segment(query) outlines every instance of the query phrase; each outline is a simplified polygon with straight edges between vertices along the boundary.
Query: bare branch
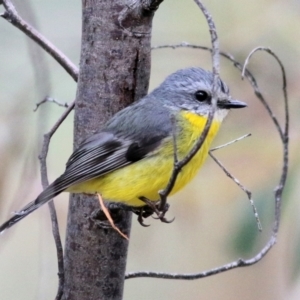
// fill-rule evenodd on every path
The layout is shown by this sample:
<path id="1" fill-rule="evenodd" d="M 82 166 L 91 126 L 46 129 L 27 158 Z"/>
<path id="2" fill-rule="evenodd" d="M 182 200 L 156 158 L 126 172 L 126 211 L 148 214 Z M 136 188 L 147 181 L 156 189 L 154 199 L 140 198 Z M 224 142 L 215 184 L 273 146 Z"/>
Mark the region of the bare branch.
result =
<path id="1" fill-rule="evenodd" d="M 246 194 L 250 203 L 252 207 L 253 211 L 259 231 L 262 232 L 262 227 L 258 214 L 256 207 L 252 198 L 252 194 L 246 187 L 241 184 L 239 180 L 232 175 L 225 167 L 212 153 L 214 151 L 222 148 L 232 144 L 251 135 L 252 134 L 248 134 L 241 137 L 230 142 L 215 148 L 211 149 L 209 152 L 209 154 L 211 157 L 218 165 L 224 172 L 227 176 L 233 180 Z"/>
<path id="2" fill-rule="evenodd" d="M 51 200 L 48 204 L 50 212 L 52 227 L 52 231 L 56 246 L 57 255 L 58 263 L 58 275 L 59 281 L 57 294 L 55 299 L 60 300 L 63 294 L 63 289 L 65 277 L 64 276 L 64 266 L 63 253 L 63 249 L 61 241 L 60 236 L 56 212 L 54 202 Z M 47 172 L 47 164 L 46 160 L 49 148 L 51 138 L 58 128 L 70 113 L 74 107 L 75 101 L 70 104 L 70 105 L 54 125 L 48 133 L 44 135 L 43 145 L 41 152 L 39 156 L 40 162 L 40 167 L 41 177 L 43 189 L 45 189 L 49 184 Z"/>
<path id="3" fill-rule="evenodd" d="M 246 134 L 240 137 L 229 142 L 213 148 L 209 150 L 211 151 L 209 152 L 212 152 L 228 146 L 239 141 L 241 141 L 241 140 L 251 136 L 251 133 L 247 133 L 249 134 Z"/>
<path id="4" fill-rule="evenodd" d="M 192 149 L 182 160 L 178 162 L 174 162 L 173 170 L 171 176 L 167 185 L 165 189 L 159 192 L 160 198 L 160 206 L 158 209 L 162 211 L 161 216 L 161 220 L 163 220 L 165 213 L 165 209 L 167 201 L 167 198 L 174 186 L 178 175 L 181 169 L 192 159 L 202 146 L 207 136 L 211 126 L 216 109 L 217 97 L 217 83 L 219 79 L 219 46 L 217 34 L 215 25 L 213 20 L 210 14 L 204 6 L 201 1 L 195 0 L 196 3 L 202 11 L 207 21 L 209 28 L 211 37 L 212 51 L 213 78 L 212 95 L 212 101 L 211 108 L 209 112 L 207 121 L 203 130 L 200 136 Z"/>
<path id="5" fill-rule="evenodd" d="M 46 160 L 45 162 L 48 153 L 49 145 L 51 138 L 56 131 L 69 114 L 71 112 L 75 105 L 75 101 L 74 100 L 61 116 L 54 125 L 49 132 L 44 135 L 44 140 L 42 150 L 39 156 L 39 158 L 41 162 L 41 164 L 45 166 L 42 170 L 41 168 L 41 174 L 47 174 L 46 164 Z M 43 186 L 45 183 L 46 187 L 49 183 L 44 181 Z"/>
<path id="6" fill-rule="evenodd" d="M 3 0 L 1 4 L 3 3 L 6 10 L 1 16 L 25 33 L 29 37 L 33 40 L 61 64 L 66 71 L 72 76 L 75 81 L 77 81 L 78 75 L 78 70 L 76 66 L 61 52 L 35 29 L 20 17 L 11 1 L 7 0 Z M 58 290 L 55 299 L 57 300 L 61 299 L 63 293 L 64 279 L 64 272 L 63 249 L 60 237 L 56 211 L 52 200 L 48 204 L 50 212 L 52 231 L 55 243 L 58 263 Z M 48 142 L 45 134 L 44 139 L 44 146 L 47 148 L 44 157 L 41 152 L 40 159 L 40 164 L 42 185 L 44 189 L 48 186 L 46 159 L 51 136 L 49 136 Z M 46 98 L 42 102 L 38 103 L 35 110 L 43 103 L 51 100 Z"/>
<path id="7" fill-rule="evenodd" d="M 143 277 L 147 277 L 165 279 L 188 280 L 195 280 L 225 272 L 239 267 L 244 267 L 252 265 L 256 263 L 262 259 L 266 255 L 276 242 L 276 238 L 272 236 L 270 240 L 264 248 L 254 257 L 248 260 L 239 259 L 231 263 L 226 264 L 220 267 L 219 267 L 198 273 L 193 273 L 181 274 L 175 273 L 153 272 L 149 272 L 145 271 L 139 272 L 131 272 L 125 275 L 125 279 L 138 278 Z"/>
<path id="8" fill-rule="evenodd" d="M 284 130 L 277 126 L 279 123 L 271 109 L 269 112 L 269 106 L 261 93 L 254 77 L 248 69 L 245 69 L 244 73 L 249 82 L 254 90 L 256 96 L 264 105 L 273 121 L 281 139 L 283 147 L 283 164 L 279 183 L 275 189 L 275 219 L 272 234 L 265 246 L 252 258 L 247 260 L 240 259 L 225 265 L 204 272 L 185 274 L 178 274 L 155 272 L 148 272 L 144 271 L 140 272 L 134 272 L 128 273 L 125 277 L 126 279 L 142 277 L 146 277 L 166 279 L 171 279 L 192 280 L 210 276 L 240 267 L 250 266 L 260 261 L 271 249 L 276 244 L 280 222 L 282 195 L 286 181 L 288 172 L 288 157 L 289 135 L 289 117 L 288 100 L 286 78 L 284 66 L 277 56 L 273 52 L 273 51 L 267 48 L 259 47 L 259 49 L 267 52 L 274 56 L 280 66 L 282 74 L 284 103 L 285 120 L 284 123 Z M 189 48 L 206 50 L 212 52 L 212 49 L 207 47 L 189 44 L 184 42 L 176 45 L 165 45 L 152 48 L 153 49 L 171 48 L 173 49 L 185 47 Z M 236 68 L 242 71 L 243 67 L 240 63 L 236 61 L 232 55 L 224 52 L 220 52 L 220 55 L 231 61 Z"/>
<path id="9" fill-rule="evenodd" d="M 283 91 L 286 91 L 286 81 L 285 77 L 284 68 L 281 62 L 274 52 L 271 49 L 263 47 L 257 47 L 251 51 L 247 57 L 243 66 L 242 73 L 242 79 L 243 79 L 245 75 L 245 71 L 246 67 L 248 64 L 250 59 L 255 52 L 260 51 L 265 51 L 272 55 L 277 61 L 279 64 L 281 68 L 282 73 L 284 78 L 283 79 L 284 84 Z M 267 102 L 262 99 L 261 100 L 263 104 L 267 110 L 275 125 L 280 135 L 282 140 L 284 139 L 283 132 L 276 117 L 273 112 L 269 106 Z"/>
<path id="10" fill-rule="evenodd" d="M 39 45 L 59 63 L 71 76 L 76 82 L 78 78 L 78 69 L 67 57 L 39 32 L 20 17 L 14 6 L 10 0 L 2 0 L 3 4 L 6 10 L 3 14 L 0 15 L 3 18 L 19 29 L 23 32 L 30 38 L 36 42 Z"/>
<path id="11" fill-rule="evenodd" d="M 282 173 L 279 184 L 275 190 L 275 222 L 274 226 L 273 231 L 274 236 L 276 237 L 279 229 L 281 212 L 281 206 L 283 189 L 285 185 L 287 177 L 288 169 L 288 155 L 289 133 L 289 114 L 288 105 L 287 84 L 285 70 L 283 64 L 279 58 L 270 48 L 264 47 L 258 47 L 251 51 L 245 62 L 243 70 L 245 69 L 245 65 L 249 62 L 250 57 L 257 51 L 264 51 L 273 56 L 279 65 L 281 70 L 282 76 L 283 85 L 282 87 L 284 99 L 285 121 L 283 129 L 281 127 L 278 121 L 273 112 L 270 108 L 268 104 L 259 93 L 257 95 L 260 99 L 271 117 L 278 132 L 282 141 L 283 147 L 283 162 Z"/>
<path id="12" fill-rule="evenodd" d="M 56 247 L 57 256 L 58 272 L 58 289 L 57 294 L 55 298 L 55 300 L 60 300 L 63 294 L 63 289 L 65 277 L 64 272 L 64 264 L 63 249 L 59 231 L 57 216 L 55 206 L 53 201 L 52 199 L 49 203 L 48 201 L 48 205 L 50 212 L 51 221 L 52 227 L 52 232 L 54 239 Z"/>
<path id="13" fill-rule="evenodd" d="M 68 108 L 69 106 L 68 102 L 62 103 L 53 98 L 46 96 L 43 100 L 37 103 L 35 108 L 34 111 L 34 112 L 38 110 L 39 106 L 47 102 L 49 102 L 57 104 L 58 106 Z"/>

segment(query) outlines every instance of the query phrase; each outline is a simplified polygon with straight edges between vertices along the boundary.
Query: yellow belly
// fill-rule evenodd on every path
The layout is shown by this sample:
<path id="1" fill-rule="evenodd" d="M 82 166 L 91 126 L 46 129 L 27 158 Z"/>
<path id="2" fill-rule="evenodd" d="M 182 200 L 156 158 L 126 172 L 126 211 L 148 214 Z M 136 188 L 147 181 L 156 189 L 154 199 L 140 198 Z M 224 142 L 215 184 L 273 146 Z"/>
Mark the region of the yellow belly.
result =
<path id="1" fill-rule="evenodd" d="M 138 198 L 143 196 L 153 201 L 159 200 L 158 192 L 166 187 L 172 172 L 174 159 L 173 152 L 173 140 L 171 136 L 160 145 L 160 149 L 155 151 L 152 155 L 134 163 L 97 178 L 70 187 L 67 191 L 75 193 L 88 193 L 92 194 L 97 192 L 101 194 L 104 199 L 108 201 L 119 202 L 132 206 L 141 206 L 145 204 Z M 181 128 L 177 135 L 177 141 L 178 155 L 180 160 L 187 155 L 192 148 L 199 137 L 206 123 L 206 118 L 185 111 L 177 121 L 177 129 Z M 209 148 L 212 141 L 219 129 L 220 122 L 214 121 L 204 144 L 189 163 L 182 169 L 178 176 L 174 187 L 171 193 L 171 195 L 183 188 L 195 175 L 207 157 Z"/>

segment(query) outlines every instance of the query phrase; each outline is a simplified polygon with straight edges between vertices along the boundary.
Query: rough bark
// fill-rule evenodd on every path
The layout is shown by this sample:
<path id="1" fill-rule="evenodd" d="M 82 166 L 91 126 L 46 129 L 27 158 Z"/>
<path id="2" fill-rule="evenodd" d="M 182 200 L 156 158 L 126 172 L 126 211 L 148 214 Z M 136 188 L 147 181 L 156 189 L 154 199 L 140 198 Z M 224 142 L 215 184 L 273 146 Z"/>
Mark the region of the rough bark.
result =
<path id="1" fill-rule="evenodd" d="M 103 124 L 115 113 L 129 104 L 145 95 L 147 91 L 150 71 L 150 36 L 153 10 L 141 8 L 138 0 L 132 8 L 128 6 L 133 1 L 115 0 L 83 0 L 82 31 L 82 44 L 80 64 L 80 70 L 75 108 L 75 131 L 74 135 L 75 147 L 85 138 L 100 129 Z M 105 229 L 97 227 L 90 217 L 93 212 L 99 208 L 99 203 L 96 197 L 91 197 L 83 195 L 73 195 L 70 200 L 65 251 L 65 282 L 63 299 L 73 300 L 100 299 L 122 299 L 128 242 L 112 229 Z M 118 213 L 119 219 L 117 225 L 125 234 L 129 235 L 131 223 L 131 214 L 120 209 Z"/>

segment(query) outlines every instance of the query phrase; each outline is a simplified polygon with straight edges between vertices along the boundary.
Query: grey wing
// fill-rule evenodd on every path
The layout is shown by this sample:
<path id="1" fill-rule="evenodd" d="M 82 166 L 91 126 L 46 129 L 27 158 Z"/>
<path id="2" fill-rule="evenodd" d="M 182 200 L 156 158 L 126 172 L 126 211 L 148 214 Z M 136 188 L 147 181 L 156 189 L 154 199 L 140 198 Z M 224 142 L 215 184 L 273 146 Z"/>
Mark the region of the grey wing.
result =
<path id="1" fill-rule="evenodd" d="M 0 226 L 0 233 L 6 229 L 12 226 L 34 211 L 60 193 L 72 185 L 86 180 L 94 178 L 131 163 L 131 162 L 127 157 L 128 150 L 132 149 L 134 144 L 131 140 L 118 139 L 113 133 L 102 132 L 93 136 L 85 141 L 72 155 L 67 163 L 66 171 L 43 191 L 36 199 L 28 204 L 24 207 L 10 219 Z"/>
<path id="2" fill-rule="evenodd" d="M 127 140 L 116 137 L 114 134 L 106 132 L 100 132 L 102 133 L 95 134 L 89 138 L 75 150 L 69 159 L 66 165 L 66 169 L 63 175 L 57 180 L 56 185 L 58 189 L 62 186 L 68 187 L 71 185 L 101 176 L 114 170 L 122 167 L 131 163 L 127 158 L 127 153 L 131 146 L 134 142 L 130 140 Z"/>
<path id="3" fill-rule="evenodd" d="M 15 224 L 63 191 L 74 184 L 98 177 L 140 160 L 147 156 L 152 155 L 164 139 L 168 137 L 172 129 L 169 114 L 163 107 L 153 106 L 152 101 L 144 101 L 143 105 L 132 106 L 130 113 L 125 109 L 116 115 L 107 124 L 106 128 L 103 132 L 95 134 L 83 142 L 79 147 L 71 156 L 67 163 L 65 172 L 44 190 L 39 196 L 6 222 L 0 226 L 0 233 Z M 134 112 L 139 109 L 138 113 Z"/>
<path id="4" fill-rule="evenodd" d="M 98 177 L 135 162 L 140 160 L 149 154 L 158 147 L 162 140 L 162 136 L 158 136 L 147 141 L 143 140 L 135 140 L 128 138 L 121 138 L 110 132 L 100 132 L 102 133 L 95 134 L 82 143 L 77 150 L 76 149 L 69 159 L 66 165 L 66 169 L 63 175 L 58 178 L 54 183 L 56 190 L 63 190 L 74 184 L 75 184 Z"/>
<path id="5" fill-rule="evenodd" d="M 66 171 L 43 191 L 36 199 L 28 204 L 24 207 L 10 219 L 0 226 L 0 233 L 6 229 L 12 226 L 34 211 L 60 193 L 72 185 L 86 180 L 94 178 L 131 163 L 131 162 L 127 157 L 128 150 L 130 150 L 134 144 L 131 140 L 118 139 L 113 133 L 103 132 L 93 136 L 85 141 L 72 155 L 67 163 Z"/>
<path id="6" fill-rule="evenodd" d="M 108 173 L 140 160 L 147 156 L 152 155 L 154 151 L 169 134 L 172 129 L 169 112 L 163 107 L 158 107 L 150 101 L 144 101 L 143 105 L 134 105 L 124 109 L 115 115 L 106 125 L 103 131 L 93 135 L 84 141 L 68 160 L 65 172 L 50 185 L 41 195 L 48 199 L 57 195 L 71 186 L 100 176 Z"/>

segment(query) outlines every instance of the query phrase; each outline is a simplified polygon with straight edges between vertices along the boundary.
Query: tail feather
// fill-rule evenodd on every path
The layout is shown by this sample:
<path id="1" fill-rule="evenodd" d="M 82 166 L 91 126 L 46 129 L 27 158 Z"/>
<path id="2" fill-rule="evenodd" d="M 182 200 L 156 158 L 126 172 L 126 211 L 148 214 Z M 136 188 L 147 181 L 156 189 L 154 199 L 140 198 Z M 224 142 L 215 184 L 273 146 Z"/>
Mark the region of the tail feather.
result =
<path id="1" fill-rule="evenodd" d="M 16 212 L 14 216 L 0 226 L 0 234 L 4 232 L 7 229 L 11 227 L 18 222 L 40 207 L 62 192 L 66 188 L 57 189 L 56 186 L 56 181 L 55 181 L 50 185 L 33 201 L 29 203 L 18 212 Z"/>

